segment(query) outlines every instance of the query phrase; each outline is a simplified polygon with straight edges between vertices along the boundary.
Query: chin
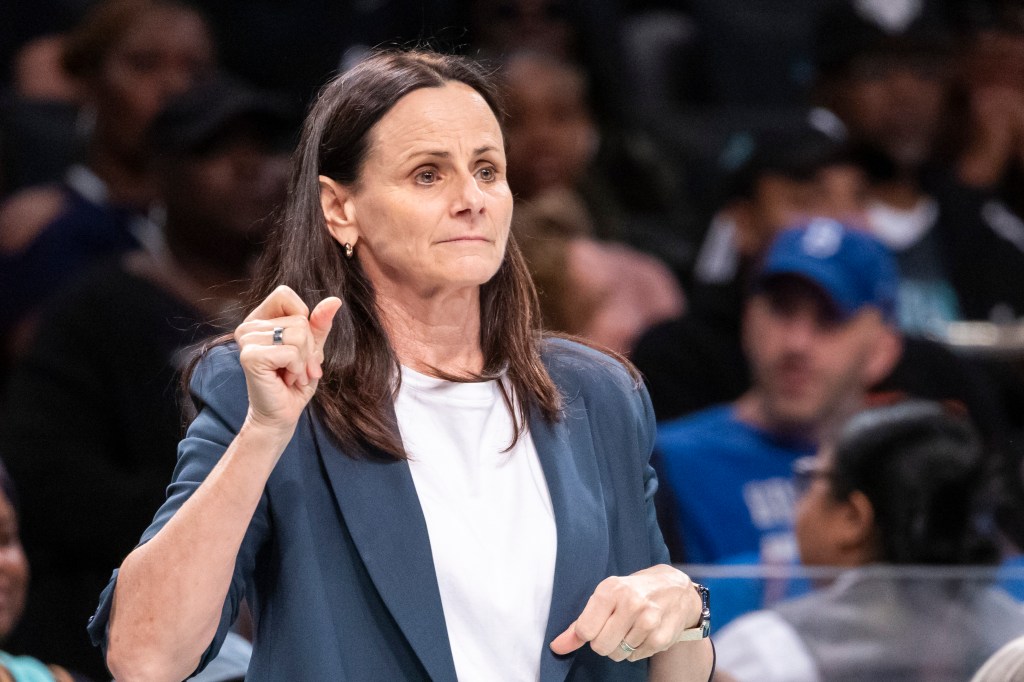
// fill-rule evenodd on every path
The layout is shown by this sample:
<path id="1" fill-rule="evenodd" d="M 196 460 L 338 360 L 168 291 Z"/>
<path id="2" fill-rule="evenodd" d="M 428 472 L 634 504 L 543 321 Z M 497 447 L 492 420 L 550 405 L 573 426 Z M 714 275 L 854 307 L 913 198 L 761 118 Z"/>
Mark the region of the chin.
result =
<path id="1" fill-rule="evenodd" d="M 20 607 L 15 614 L 10 610 L 5 610 L 0 613 L 0 641 L 6 640 L 13 630 L 15 626 L 20 619 L 21 613 Z"/>
<path id="2" fill-rule="evenodd" d="M 451 284 L 462 287 L 482 286 L 494 278 L 500 268 L 500 262 L 496 264 L 490 263 L 464 263 L 458 267 L 457 276 L 450 280 Z"/>
<path id="3" fill-rule="evenodd" d="M 780 428 L 787 430 L 801 430 L 815 426 L 819 417 L 820 411 L 814 406 L 807 407 L 793 404 L 783 405 L 775 404 L 770 411 L 771 416 Z"/>

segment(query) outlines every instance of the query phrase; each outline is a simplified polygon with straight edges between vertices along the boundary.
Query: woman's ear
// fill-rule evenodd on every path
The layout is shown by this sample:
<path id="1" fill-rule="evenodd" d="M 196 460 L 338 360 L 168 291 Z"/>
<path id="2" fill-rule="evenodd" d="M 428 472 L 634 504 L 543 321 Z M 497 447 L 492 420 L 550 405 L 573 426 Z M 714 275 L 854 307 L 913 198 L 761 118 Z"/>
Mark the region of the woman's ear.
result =
<path id="1" fill-rule="evenodd" d="M 354 247 L 359 239 L 359 233 L 355 217 L 355 209 L 354 204 L 351 200 L 351 191 L 343 185 L 325 175 L 319 175 L 321 205 L 327 229 L 339 244 L 348 244 Z"/>
<path id="2" fill-rule="evenodd" d="M 875 546 L 876 534 L 874 511 L 871 502 L 863 492 L 857 490 L 850 493 L 847 499 L 837 503 L 843 506 L 835 521 L 837 525 L 835 529 L 837 540 L 845 553 L 850 554 L 859 554 L 868 561 L 874 560 L 877 550 Z"/>

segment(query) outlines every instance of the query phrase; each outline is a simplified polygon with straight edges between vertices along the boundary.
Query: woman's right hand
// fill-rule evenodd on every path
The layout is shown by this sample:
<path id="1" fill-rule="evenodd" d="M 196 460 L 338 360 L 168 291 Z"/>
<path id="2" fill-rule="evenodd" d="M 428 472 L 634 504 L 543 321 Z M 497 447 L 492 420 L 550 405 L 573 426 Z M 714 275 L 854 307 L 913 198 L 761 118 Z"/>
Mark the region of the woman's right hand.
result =
<path id="1" fill-rule="evenodd" d="M 323 348 L 334 318 L 342 303 L 337 297 L 328 297 L 319 302 L 311 313 L 298 295 L 290 288 L 282 285 L 273 291 L 235 330 L 234 337 L 240 348 L 240 360 L 246 377 L 249 402 L 249 420 L 265 427 L 291 433 L 302 411 L 314 394 L 322 374 Z M 277 327 L 283 329 L 280 343 L 274 344 L 274 331 Z"/>

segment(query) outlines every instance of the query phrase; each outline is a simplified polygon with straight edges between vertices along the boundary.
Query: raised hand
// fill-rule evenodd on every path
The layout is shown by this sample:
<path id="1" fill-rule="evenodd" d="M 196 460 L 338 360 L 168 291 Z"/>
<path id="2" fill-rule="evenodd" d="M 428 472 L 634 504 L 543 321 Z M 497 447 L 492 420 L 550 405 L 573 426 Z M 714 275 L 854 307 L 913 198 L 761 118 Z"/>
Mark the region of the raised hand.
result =
<path id="1" fill-rule="evenodd" d="M 556 654 L 567 654 L 588 643 L 595 652 L 616 661 L 644 659 L 667 649 L 679 642 L 683 631 L 695 625 L 701 618 L 701 600 L 688 575 L 670 566 L 660 564 L 629 576 L 609 577 L 600 583 L 577 620 L 551 642 L 550 647 Z"/>
<path id="2" fill-rule="evenodd" d="M 235 330 L 234 337 L 241 350 L 240 359 L 246 377 L 249 401 L 249 419 L 261 425 L 284 431 L 293 430 L 302 411 L 314 394 L 322 374 L 323 347 L 332 326 L 334 316 L 341 306 L 341 300 L 335 297 L 325 298 L 310 312 L 299 296 L 287 286 L 279 286 Z"/>

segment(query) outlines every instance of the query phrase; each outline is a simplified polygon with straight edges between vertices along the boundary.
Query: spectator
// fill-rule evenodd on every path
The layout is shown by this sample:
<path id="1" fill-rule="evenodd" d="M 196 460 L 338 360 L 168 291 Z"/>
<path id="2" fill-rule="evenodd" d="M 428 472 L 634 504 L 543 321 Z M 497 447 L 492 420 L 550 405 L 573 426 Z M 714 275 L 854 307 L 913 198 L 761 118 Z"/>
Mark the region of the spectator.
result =
<path id="1" fill-rule="evenodd" d="M 964 127 L 964 149 L 958 158 L 958 170 L 961 181 L 968 185 L 990 190 L 1018 218 L 1024 216 L 1024 142 L 1024 14 L 1015 0 L 992 0 L 968 6 L 975 10 L 963 23 L 967 26 L 964 49 L 961 55 L 958 84 L 965 99 L 969 124 Z"/>
<path id="2" fill-rule="evenodd" d="M 516 215 L 516 232 L 539 290 L 545 325 L 548 329 L 579 335 L 619 352 L 628 354 L 639 335 L 653 324 L 682 313 L 684 295 L 669 269 L 653 255 L 643 254 L 619 241 L 629 232 L 627 215 L 595 172 L 594 161 L 601 136 L 587 106 L 585 80 L 582 71 L 555 58 L 532 53 L 517 53 L 508 59 L 505 71 L 509 92 L 510 114 L 508 127 L 510 184 L 520 200 Z"/>
<path id="3" fill-rule="evenodd" d="M 929 3 L 905 3 L 899 6 L 863 0 L 848 0 L 825 12 L 818 31 L 818 101 L 838 116 L 871 173 L 867 212 L 870 229 L 896 254 L 901 272 L 899 303 L 900 327 L 909 332 L 943 333 L 948 322 L 962 319 L 1008 321 L 1024 314 L 1024 224 L 984 189 L 967 185 L 957 178 L 956 163 L 941 159 L 940 148 L 950 108 L 951 84 L 950 42 L 945 23 Z"/>
<path id="4" fill-rule="evenodd" d="M 11 479 L 5 469 L 0 465 L 0 628 L 0 640 L 6 640 L 23 615 L 26 604 L 26 590 L 29 579 L 29 565 L 22 547 L 18 529 L 19 511 L 16 507 L 18 498 Z M 47 682 L 84 682 L 87 678 L 69 672 L 61 666 L 45 664 L 30 656 L 16 656 L 0 651 L 0 677 L 5 680 Z"/>
<path id="5" fill-rule="evenodd" d="M 982 442 L 966 418 L 934 402 L 914 400 L 865 411 L 845 425 L 832 447 L 824 447 L 816 456 L 794 468 L 804 491 L 798 504 L 796 528 L 802 561 L 809 566 L 831 565 L 850 568 L 824 590 L 743 617 L 721 631 L 717 640 L 720 668 L 740 682 L 863 680 L 954 682 L 967 679 L 988 656 L 1024 630 L 1024 612 L 1006 593 L 972 578 L 927 579 L 899 574 L 887 565 L 930 565 L 961 566 L 995 561 L 995 544 L 978 519 L 978 501 L 985 492 Z"/>
<path id="6" fill-rule="evenodd" d="M 21 189 L 60 182 L 70 164 L 83 156 L 84 136 L 77 130 L 83 97 L 82 84 L 64 69 L 62 62 L 67 36 L 62 34 L 50 34 L 35 38 L 20 46 L 12 60 L 12 81 L 9 90 L 0 89 L 0 202 Z"/>
<path id="7" fill-rule="evenodd" d="M 630 56 L 624 53 L 619 34 L 622 4 L 615 0 L 474 0 L 464 4 L 468 33 L 473 48 L 489 58 L 504 59 L 520 51 L 549 56 L 554 60 L 581 65 L 592 78 L 594 108 L 606 122 L 621 121 L 630 102 L 625 92 L 623 60 Z"/>
<path id="8" fill-rule="evenodd" d="M 581 210 L 575 222 L 582 233 L 603 238 L 620 237 L 623 230 L 623 210 L 614 200 L 614 194 L 594 172 L 594 163 L 601 140 L 600 131 L 588 105 L 586 75 L 580 68 L 549 55 L 519 52 L 509 57 L 503 70 L 508 101 L 510 185 L 518 200 L 536 201 L 548 194 L 569 193 L 575 197 L 573 206 Z"/>
<path id="9" fill-rule="evenodd" d="M 581 214 L 578 208 L 566 203 L 572 197 L 564 195 L 550 196 L 535 204 L 523 204 L 516 211 L 513 221 L 514 230 L 537 289 L 545 329 L 579 336 L 622 354 L 628 354 L 641 334 L 653 325 L 676 316 L 683 311 L 684 298 L 678 283 L 668 268 L 653 256 L 639 252 L 621 243 L 599 241 L 585 235 L 573 221 Z"/>
<path id="10" fill-rule="evenodd" d="M 729 172 L 720 209 L 714 216 L 699 254 L 689 290 L 687 314 L 652 328 L 639 339 L 632 357 L 645 376 L 659 421 L 674 418 L 739 396 L 749 385 L 746 362 L 739 344 L 741 311 L 750 273 L 775 235 L 814 216 L 857 219 L 865 186 L 863 172 L 844 157 L 842 146 L 808 125 L 792 130 L 778 128 L 736 138 L 733 156 L 722 161 Z"/>
<path id="11" fill-rule="evenodd" d="M 34 492 L 26 502 L 25 543 L 36 570 L 30 597 L 36 607 L 26 620 L 21 639 L 26 650 L 64 657 L 77 668 L 99 677 L 106 673 L 100 655 L 89 643 L 84 627 L 112 567 L 129 552 L 163 498 L 184 420 L 177 398 L 178 375 L 191 344 L 237 322 L 237 300 L 249 282 L 249 271 L 275 205 L 283 199 L 286 159 L 280 147 L 291 122 L 275 102 L 228 82 L 214 81 L 173 100 L 156 120 L 151 137 L 157 158 L 156 177 L 167 213 L 162 240 L 97 267 L 56 298 L 43 314 L 35 341 L 12 375 L 8 410 L 0 428 L 0 451 L 20 483 Z M 68 516 L 67 509 L 89 510 L 84 514 Z"/>
<path id="12" fill-rule="evenodd" d="M 560 204 L 562 213 L 571 207 L 573 214 L 563 227 L 571 226 L 575 233 L 627 243 L 633 248 L 648 251 L 679 270 L 680 235 L 676 233 L 681 215 L 677 188 L 656 167 L 660 163 L 656 158 L 640 159 L 631 148 L 643 142 L 627 146 L 613 128 L 600 124 L 591 107 L 590 84 L 584 71 L 577 65 L 546 54 L 520 51 L 506 57 L 503 73 L 507 91 L 510 183 L 518 201 L 543 204 L 554 202 Z"/>
<path id="13" fill-rule="evenodd" d="M 206 24 L 196 10 L 175 0 L 108 0 L 96 6 L 67 40 L 62 62 L 69 73 L 83 83 L 87 95 L 83 118 L 93 121 L 85 165 L 72 166 L 63 185 L 26 188 L 0 205 L 0 324 L 7 346 L 0 351 L 6 358 L 25 342 L 36 307 L 81 269 L 102 256 L 138 247 L 140 231 L 147 229 L 146 215 L 154 199 L 154 184 L 144 146 L 144 131 L 168 97 L 181 92 L 213 67 L 213 48 Z"/>
<path id="14" fill-rule="evenodd" d="M 900 353 L 900 339 L 892 326 L 897 278 L 892 258 L 877 240 L 833 221 L 817 220 L 806 228 L 784 232 L 773 244 L 755 280 L 755 290 L 746 303 L 743 325 L 744 346 L 753 369 L 754 385 L 736 401 L 659 425 L 656 464 L 663 491 L 663 527 L 674 560 L 696 563 L 754 563 L 789 564 L 797 560 L 793 531 L 793 491 L 789 473 L 794 460 L 812 453 L 833 429 L 862 406 L 867 390 L 890 372 Z"/>
<path id="15" fill-rule="evenodd" d="M 631 357 L 645 376 L 658 419 L 664 421 L 740 397 L 751 385 L 749 366 L 741 344 L 741 317 L 751 277 L 769 242 L 784 229 L 822 215 L 855 224 L 863 223 L 867 188 L 865 170 L 843 145 L 808 124 L 794 129 L 771 129 L 755 136 L 739 137 L 722 163 L 733 170 L 726 184 L 724 205 L 713 220 L 699 257 L 684 316 L 655 326 L 640 338 Z M 905 335 L 903 353 L 893 372 L 873 390 L 898 391 L 935 399 L 951 399 L 964 403 L 988 439 L 1003 438 L 1011 408 L 1001 403 L 986 372 L 967 360 L 954 355 L 934 341 Z"/>

